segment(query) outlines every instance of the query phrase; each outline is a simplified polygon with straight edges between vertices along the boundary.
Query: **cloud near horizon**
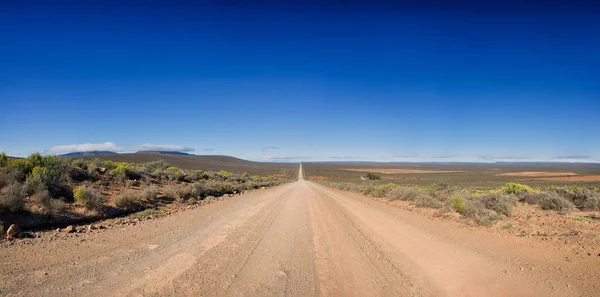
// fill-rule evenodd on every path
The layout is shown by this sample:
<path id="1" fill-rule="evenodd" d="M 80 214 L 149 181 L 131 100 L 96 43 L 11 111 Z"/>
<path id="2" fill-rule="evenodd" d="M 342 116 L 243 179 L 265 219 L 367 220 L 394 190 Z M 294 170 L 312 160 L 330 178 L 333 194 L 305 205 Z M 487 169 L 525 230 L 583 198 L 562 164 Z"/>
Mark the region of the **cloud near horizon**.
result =
<path id="1" fill-rule="evenodd" d="M 364 159 L 366 158 L 355 156 L 332 156 L 329 158 L 337 160 L 351 160 Z"/>
<path id="2" fill-rule="evenodd" d="M 514 160 L 520 161 L 523 160 L 532 160 L 533 158 L 525 156 L 480 156 L 479 158 L 483 160 L 494 161 Z"/>
<path id="3" fill-rule="evenodd" d="M 262 153 L 263 152 L 270 150 L 280 150 L 281 148 L 282 147 L 268 146 L 267 147 L 263 147 L 262 149 Z"/>
<path id="4" fill-rule="evenodd" d="M 52 154 L 61 154 L 77 152 L 104 151 L 118 152 L 135 151 L 161 151 L 184 152 L 191 152 L 195 149 L 177 145 L 146 144 L 132 147 L 123 147 L 111 142 L 106 142 L 102 143 L 90 143 L 67 145 L 54 146 L 45 153 Z"/>
<path id="5" fill-rule="evenodd" d="M 555 159 L 560 159 L 558 160 L 567 159 L 581 159 L 585 160 L 593 158 L 590 156 L 575 155 L 573 156 L 559 156 L 552 158 Z"/>
<path id="6" fill-rule="evenodd" d="M 262 156 L 258 159 L 266 161 L 284 161 L 303 160 L 307 160 L 312 159 L 314 158 L 308 157 L 292 157 L 274 156 Z"/>

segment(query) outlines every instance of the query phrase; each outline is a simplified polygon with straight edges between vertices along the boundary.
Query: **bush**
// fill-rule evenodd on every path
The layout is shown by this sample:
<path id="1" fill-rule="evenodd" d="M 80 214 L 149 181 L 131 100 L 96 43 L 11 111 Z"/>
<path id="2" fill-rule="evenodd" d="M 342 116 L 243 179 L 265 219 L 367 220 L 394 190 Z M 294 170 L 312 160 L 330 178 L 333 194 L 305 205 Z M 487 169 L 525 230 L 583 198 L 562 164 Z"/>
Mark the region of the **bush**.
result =
<path id="1" fill-rule="evenodd" d="M 574 209 L 575 207 L 573 203 L 565 198 L 555 193 L 543 193 L 540 196 L 539 194 L 537 204 L 539 204 L 542 209 L 546 210 L 569 211 Z"/>
<path id="2" fill-rule="evenodd" d="M 136 187 L 140 185 L 139 181 L 135 180 L 126 180 L 125 185 L 126 183 L 126 187 Z"/>
<path id="3" fill-rule="evenodd" d="M 14 172 L 15 176 L 19 182 L 20 182 L 24 181 L 27 176 L 31 171 L 33 167 L 30 167 L 25 159 L 21 159 L 11 158 L 7 160 L 7 164 L 10 169 Z"/>
<path id="4" fill-rule="evenodd" d="M 116 196 L 114 201 L 116 206 L 127 210 L 133 210 L 139 208 L 141 204 L 141 197 L 136 193 L 132 191 L 126 191 Z"/>
<path id="5" fill-rule="evenodd" d="M 159 190 L 157 186 L 152 185 L 145 188 L 142 193 L 142 197 L 147 200 L 152 200 L 156 198 L 158 196 Z"/>
<path id="6" fill-rule="evenodd" d="M 88 168 L 91 164 L 91 162 L 87 161 L 86 161 L 83 159 L 76 159 L 71 162 L 71 163 L 72 166 L 77 167 L 83 169 L 88 169 Z"/>
<path id="7" fill-rule="evenodd" d="M 433 197 L 430 195 L 426 193 L 421 192 L 412 198 L 412 203 L 413 203 L 418 206 L 422 207 L 433 208 L 437 209 L 443 207 L 443 203 L 439 198 Z"/>
<path id="8" fill-rule="evenodd" d="M 529 204 L 539 205 L 542 209 L 547 210 L 568 211 L 574 209 L 575 205 L 569 200 L 554 192 L 530 192 L 528 193 L 521 193 L 519 196 L 519 200 Z"/>
<path id="9" fill-rule="evenodd" d="M 533 192 L 534 190 L 530 187 L 529 186 L 516 183 L 507 183 L 502 189 L 503 193 L 509 195 L 517 195 L 523 192 Z"/>
<path id="10" fill-rule="evenodd" d="M 414 198 L 418 195 L 419 191 L 411 188 L 403 187 L 397 187 L 390 190 L 387 195 L 388 199 L 393 200 L 414 200 Z"/>
<path id="11" fill-rule="evenodd" d="M 203 197 L 210 196 L 221 196 L 225 194 L 232 194 L 234 190 L 232 184 L 226 182 L 211 180 L 209 180 L 203 184 L 204 186 L 204 190 L 202 195 Z"/>
<path id="12" fill-rule="evenodd" d="M 193 188 L 190 186 L 180 186 L 175 188 L 176 192 L 176 200 L 179 202 L 181 202 L 189 199 L 192 198 L 193 194 Z"/>
<path id="13" fill-rule="evenodd" d="M 90 175 L 89 171 L 87 169 L 83 169 L 78 167 L 69 167 L 68 170 L 68 175 L 70 180 L 74 182 L 81 182 L 91 180 L 95 180 L 95 178 L 93 178 L 97 175 Z"/>
<path id="14" fill-rule="evenodd" d="M 477 224 L 487 226 L 493 224 L 494 221 L 501 220 L 502 217 L 492 210 L 488 209 L 482 200 L 475 198 L 476 199 L 467 200 L 464 205 L 464 212 L 461 214 L 465 217 L 473 219 Z"/>
<path id="15" fill-rule="evenodd" d="M 561 196 L 574 203 L 574 205 L 583 210 L 596 210 L 600 209 L 600 194 L 589 189 L 575 186 L 559 188 L 553 190 Z"/>
<path id="16" fill-rule="evenodd" d="M 168 186 L 164 188 L 164 194 L 165 198 L 170 199 L 172 200 L 177 198 L 177 191 L 175 187 L 171 186 Z"/>
<path id="17" fill-rule="evenodd" d="M 97 192 L 90 187 L 84 186 L 80 186 L 75 189 L 74 194 L 75 201 L 89 210 L 95 210 L 97 211 L 102 210 L 106 202 L 106 200 L 102 194 Z"/>
<path id="18" fill-rule="evenodd" d="M 170 166 L 172 167 L 168 167 L 165 171 L 166 176 L 171 180 L 175 180 L 178 181 L 183 180 L 183 175 L 180 169 L 176 167 Z"/>
<path id="19" fill-rule="evenodd" d="M 40 154 L 36 152 L 37 153 L 32 153 L 31 155 L 26 158 L 26 162 L 28 165 L 28 167 L 33 168 L 37 166 L 42 167 L 40 166 L 44 166 L 43 162 L 43 158 Z"/>
<path id="20" fill-rule="evenodd" d="M 4 152 L 0 152 L 0 167 L 3 167 L 7 166 L 8 162 L 8 160 L 7 156 Z"/>
<path id="21" fill-rule="evenodd" d="M 583 202 L 580 208 L 583 210 L 596 211 L 600 211 L 600 194 L 596 193 L 596 194 L 589 197 Z"/>
<path id="22" fill-rule="evenodd" d="M 41 206 L 43 210 L 47 213 L 52 213 L 53 211 L 53 207 L 54 205 L 52 200 L 53 200 L 50 196 L 47 190 L 43 190 L 38 192 L 33 195 L 33 198 L 36 203 Z"/>
<path id="23" fill-rule="evenodd" d="M 17 183 L 13 183 L 6 186 L 0 190 L 0 213 L 11 212 L 13 213 L 22 211 L 25 207 L 25 200 L 26 194 L 21 184 Z"/>
<path id="24" fill-rule="evenodd" d="M 449 199 L 450 207 L 457 212 L 461 214 L 463 214 L 465 211 L 465 205 L 467 201 L 467 200 L 461 197 L 453 197 Z"/>
<path id="25" fill-rule="evenodd" d="M 373 173 L 368 173 L 366 176 L 367 179 L 372 180 L 380 180 L 381 178 L 380 176 Z"/>
<path id="26" fill-rule="evenodd" d="M 516 204 L 516 199 L 513 197 L 496 193 L 489 193 L 491 194 L 486 194 L 479 197 L 485 206 L 487 208 L 505 216 L 509 217 L 513 208 Z"/>
<path id="27" fill-rule="evenodd" d="M 27 177 L 24 184 L 24 189 L 27 195 L 32 195 L 35 193 L 46 190 L 47 192 L 47 187 L 46 183 L 48 172 L 46 168 L 42 167 L 34 167 L 32 173 L 29 175 Z"/>

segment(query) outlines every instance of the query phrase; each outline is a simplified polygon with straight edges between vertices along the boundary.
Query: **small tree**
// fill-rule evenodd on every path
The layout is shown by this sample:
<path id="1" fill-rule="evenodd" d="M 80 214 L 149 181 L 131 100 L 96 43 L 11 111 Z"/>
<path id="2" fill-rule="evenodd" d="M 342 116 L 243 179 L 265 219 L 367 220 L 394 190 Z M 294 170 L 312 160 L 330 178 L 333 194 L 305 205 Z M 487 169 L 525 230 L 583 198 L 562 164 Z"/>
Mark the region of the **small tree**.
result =
<path id="1" fill-rule="evenodd" d="M 367 179 L 372 180 L 380 180 L 381 178 L 380 176 L 373 173 L 368 173 L 366 176 Z"/>

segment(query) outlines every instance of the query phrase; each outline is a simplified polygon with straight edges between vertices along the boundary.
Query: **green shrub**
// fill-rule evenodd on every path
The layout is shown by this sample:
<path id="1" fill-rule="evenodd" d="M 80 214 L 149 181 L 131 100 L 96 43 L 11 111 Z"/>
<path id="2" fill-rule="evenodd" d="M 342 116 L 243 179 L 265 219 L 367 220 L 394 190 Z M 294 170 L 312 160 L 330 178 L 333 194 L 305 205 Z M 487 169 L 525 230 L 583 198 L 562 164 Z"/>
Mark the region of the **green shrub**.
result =
<path id="1" fill-rule="evenodd" d="M 111 171 L 117 167 L 117 163 L 113 161 L 107 160 L 105 161 L 99 160 L 98 159 L 93 162 L 97 164 L 98 167 L 106 168 L 104 169 Z"/>
<path id="2" fill-rule="evenodd" d="M 6 167 L 8 164 L 8 160 L 7 156 L 4 152 L 0 152 L 0 167 Z"/>
<path id="3" fill-rule="evenodd" d="M 47 168 L 43 167 L 39 167 L 35 166 L 32 171 L 27 177 L 24 184 L 24 189 L 28 196 L 33 194 L 47 189 L 46 183 L 48 172 Z"/>
<path id="4" fill-rule="evenodd" d="M 231 173 L 223 170 L 222 170 L 217 173 L 220 175 L 226 177 L 228 177 L 232 175 Z"/>
<path id="5" fill-rule="evenodd" d="M 104 196 L 91 188 L 86 186 L 78 186 L 74 191 L 74 198 L 76 202 L 84 207 L 89 210 L 95 210 L 97 211 L 102 210 L 106 202 L 106 200 Z"/>
<path id="6" fill-rule="evenodd" d="M 159 190 L 157 186 L 152 185 L 145 188 L 142 193 L 142 197 L 147 200 L 151 200 L 155 199 L 158 195 L 159 194 Z"/>
<path id="7" fill-rule="evenodd" d="M 141 198 L 137 193 L 128 190 L 116 196 L 114 200 L 116 206 L 127 210 L 133 210 L 139 208 L 141 204 Z"/>
<path id="8" fill-rule="evenodd" d="M 17 183 L 13 183 L 3 187 L 0 191 L 0 213 L 4 213 L 11 212 L 13 213 L 22 211 L 25 207 L 25 202 L 26 194 L 21 184 Z"/>
<path id="9" fill-rule="evenodd" d="M 37 153 L 32 153 L 31 155 L 26 158 L 26 162 L 28 165 L 28 167 L 33 168 L 37 166 L 42 167 L 40 166 L 44 166 L 43 162 L 43 158 L 40 154 L 36 152 Z"/>
<path id="10" fill-rule="evenodd" d="M 465 211 L 465 205 L 467 201 L 467 200 L 461 197 L 453 197 L 449 199 L 450 207 L 457 212 L 461 214 L 463 214 Z"/>
<path id="11" fill-rule="evenodd" d="M 19 182 L 20 182 L 24 181 L 26 177 L 31 171 L 33 167 L 30 167 L 26 159 L 9 158 L 7 161 L 8 168 L 9 166 L 15 174 L 15 176 Z"/>
<path id="12" fill-rule="evenodd" d="M 165 173 L 168 179 L 172 180 L 181 181 L 183 180 L 183 176 L 182 172 L 179 168 L 172 166 L 170 167 L 168 167 L 165 171 Z"/>
<path id="13" fill-rule="evenodd" d="M 517 195 L 523 192 L 533 192 L 534 190 L 530 187 L 529 186 L 516 183 L 507 183 L 502 189 L 503 193 L 509 195 Z"/>
<path id="14" fill-rule="evenodd" d="M 129 170 L 133 167 L 130 164 L 122 162 L 115 164 L 116 165 L 111 171 L 112 174 L 116 176 L 117 175 L 126 175 L 128 170 Z"/>
<path id="15" fill-rule="evenodd" d="M 71 164 L 72 166 L 84 169 L 87 169 L 91 162 L 87 161 L 86 161 L 83 159 L 76 159 L 71 162 Z"/>
<path id="16" fill-rule="evenodd" d="M 373 173 L 368 173 L 366 176 L 367 179 L 372 180 L 380 180 L 381 178 L 380 176 Z"/>
<path id="17" fill-rule="evenodd" d="M 364 186 L 359 189 L 359 192 L 365 195 L 369 195 L 373 193 L 375 190 L 375 188 L 374 187 L 369 185 L 370 186 Z"/>
<path id="18" fill-rule="evenodd" d="M 135 180 L 128 180 L 130 179 L 126 180 L 125 185 L 126 183 L 126 187 L 136 187 L 140 185 L 139 181 Z"/>

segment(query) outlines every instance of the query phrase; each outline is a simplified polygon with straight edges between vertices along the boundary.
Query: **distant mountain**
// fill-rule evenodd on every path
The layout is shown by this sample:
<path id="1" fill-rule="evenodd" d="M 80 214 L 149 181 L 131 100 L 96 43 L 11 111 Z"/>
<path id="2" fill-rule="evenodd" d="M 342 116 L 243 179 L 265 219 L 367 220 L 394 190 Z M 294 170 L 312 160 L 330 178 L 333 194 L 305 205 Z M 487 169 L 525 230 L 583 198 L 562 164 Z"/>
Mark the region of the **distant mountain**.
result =
<path id="1" fill-rule="evenodd" d="M 298 171 L 298 165 L 291 163 L 272 163 L 254 162 L 229 156 L 215 155 L 196 155 L 190 154 L 188 155 L 168 154 L 144 151 L 136 153 L 122 153 L 109 155 L 91 156 L 85 156 L 82 158 L 90 160 L 96 158 L 103 160 L 110 160 L 115 162 L 144 163 L 162 160 L 173 166 L 184 169 L 189 169 L 209 171 L 218 171 L 223 170 L 238 173 L 247 173 L 251 175 L 264 175 L 281 174 L 284 170 L 291 176 L 295 176 Z"/>
<path id="2" fill-rule="evenodd" d="M 58 156 L 67 157 L 87 156 L 94 155 L 113 155 L 117 154 L 117 153 L 110 151 L 88 151 L 86 152 L 74 152 L 60 155 Z"/>
<path id="3" fill-rule="evenodd" d="M 157 153 L 161 154 L 176 155 L 182 155 L 186 156 L 191 154 L 189 154 L 184 152 L 172 151 L 139 151 L 136 153 Z"/>

